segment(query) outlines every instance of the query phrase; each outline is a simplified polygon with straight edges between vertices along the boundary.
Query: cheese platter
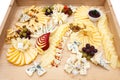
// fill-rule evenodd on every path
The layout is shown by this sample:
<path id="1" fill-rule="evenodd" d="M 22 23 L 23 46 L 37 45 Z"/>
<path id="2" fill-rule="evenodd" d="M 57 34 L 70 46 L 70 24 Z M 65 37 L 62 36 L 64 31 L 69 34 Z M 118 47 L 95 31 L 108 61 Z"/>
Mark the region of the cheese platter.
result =
<path id="1" fill-rule="evenodd" d="M 1 80 L 19 80 L 23 79 L 24 80 L 40 80 L 38 79 L 45 80 L 97 80 L 101 79 L 106 80 L 115 80 L 113 79 L 119 80 L 120 68 L 120 47 L 119 49 L 120 44 L 119 39 L 120 41 L 120 30 L 110 2 L 109 0 L 86 0 L 88 1 L 80 0 L 74 0 L 76 1 L 68 0 L 70 1 L 60 0 L 32 0 L 27 1 L 21 0 L 12 0 L 8 10 L 5 18 L 2 24 L 0 31 L 0 39 L 1 37 L 0 44 L 1 44 L 0 49 L 1 54 L 0 55 L 0 76 Z"/>

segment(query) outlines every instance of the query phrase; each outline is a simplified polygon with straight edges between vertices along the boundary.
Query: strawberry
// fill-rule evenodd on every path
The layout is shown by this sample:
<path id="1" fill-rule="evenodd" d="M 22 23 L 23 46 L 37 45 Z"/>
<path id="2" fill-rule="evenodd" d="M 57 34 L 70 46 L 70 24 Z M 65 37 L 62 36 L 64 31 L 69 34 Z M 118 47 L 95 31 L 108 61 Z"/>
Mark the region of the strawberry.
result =
<path id="1" fill-rule="evenodd" d="M 66 5 L 64 5 L 64 9 L 67 10 L 68 8 L 68 6 Z"/>
<path id="2" fill-rule="evenodd" d="M 37 39 L 36 44 L 36 45 L 40 47 L 41 49 L 46 50 L 49 48 L 49 39 L 50 33 L 45 33 L 47 34 L 44 34 Z"/>

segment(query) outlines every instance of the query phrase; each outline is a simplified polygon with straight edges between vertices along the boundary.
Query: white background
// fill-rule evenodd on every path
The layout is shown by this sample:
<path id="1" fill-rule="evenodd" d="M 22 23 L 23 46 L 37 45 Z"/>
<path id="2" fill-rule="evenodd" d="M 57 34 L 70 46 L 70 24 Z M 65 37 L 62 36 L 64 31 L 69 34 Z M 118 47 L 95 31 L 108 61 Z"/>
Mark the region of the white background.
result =
<path id="1" fill-rule="evenodd" d="M 0 26 L 2 22 L 6 13 L 9 6 L 9 4 L 11 0 L 0 0 Z M 115 14 L 119 23 L 120 26 L 120 0 L 110 0 L 112 4 Z"/>

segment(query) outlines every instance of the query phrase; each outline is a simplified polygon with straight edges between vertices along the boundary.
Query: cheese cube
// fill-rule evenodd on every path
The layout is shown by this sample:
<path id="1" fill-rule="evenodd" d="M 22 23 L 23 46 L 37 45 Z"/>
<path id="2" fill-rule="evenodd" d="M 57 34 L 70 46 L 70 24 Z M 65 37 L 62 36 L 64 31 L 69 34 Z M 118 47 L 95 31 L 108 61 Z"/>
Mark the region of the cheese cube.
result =
<path id="1" fill-rule="evenodd" d="M 23 49 L 23 43 L 19 42 L 17 46 L 19 50 L 20 49 Z"/>
<path id="2" fill-rule="evenodd" d="M 26 69 L 26 73 L 30 76 L 34 75 L 33 74 L 36 70 L 35 66 L 31 66 L 33 67 L 30 67 Z"/>

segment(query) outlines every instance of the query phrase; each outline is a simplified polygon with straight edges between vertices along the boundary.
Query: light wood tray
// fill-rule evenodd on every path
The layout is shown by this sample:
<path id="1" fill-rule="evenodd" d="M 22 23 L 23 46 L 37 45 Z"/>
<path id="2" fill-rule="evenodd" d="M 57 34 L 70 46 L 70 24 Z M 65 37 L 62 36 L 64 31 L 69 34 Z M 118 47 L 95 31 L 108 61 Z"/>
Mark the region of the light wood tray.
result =
<path id="1" fill-rule="evenodd" d="M 63 60 L 58 68 L 55 67 L 51 68 L 47 68 L 47 73 L 41 77 L 39 77 L 36 73 L 31 77 L 30 77 L 25 73 L 25 69 L 32 64 L 20 67 L 16 66 L 13 65 L 8 62 L 7 63 L 6 55 L 5 55 L 7 51 L 8 47 L 9 46 L 5 44 L 5 40 L 6 34 L 7 29 L 14 25 L 18 19 L 21 14 L 22 9 L 23 9 L 32 5 L 36 5 L 38 6 L 45 5 L 49 5 L 58 3 L 79 6 L 83 5 L 92 6 L 101 7 L 101 9 L 105 11 L 107 15 L 109 24 L 109 28 L 114 36 L 114 42 L 117 53 L 120 60 L 120 28 L 118 24 L 115 16 L 113 10 L 112 6 L 109 0 L 12 0 L 5 17 L 3 22 L 0 28 L 0 80 L 120 80 L 120 69 L 112 69 L 109 71 L 103 69 L 103 68 L 96 66 L 92 64 L 91 63 L 91 67 L 88 71 L 88 74 L 85 76 L 83 76 L 79 75 L 75 76 L 65 73 L 63 69 L 64 67 L 65 62 L 67 59 L 69 55 L 69 53 L 65 54 L 62 55 L 64 56 Z M 36 61 L 39 60 L 39 56 L 40 57 L 39 55 L 36 60 Z"/>

